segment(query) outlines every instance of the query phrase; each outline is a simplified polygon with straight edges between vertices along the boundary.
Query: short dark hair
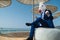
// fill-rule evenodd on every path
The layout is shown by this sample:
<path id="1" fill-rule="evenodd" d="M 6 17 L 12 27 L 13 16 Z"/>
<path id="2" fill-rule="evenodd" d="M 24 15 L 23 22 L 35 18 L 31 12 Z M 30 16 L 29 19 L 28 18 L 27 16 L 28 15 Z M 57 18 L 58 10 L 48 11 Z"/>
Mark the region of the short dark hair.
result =
<path id="1" fill-rule="evenodd" d="M 45 12 L 48 11 L 49 11 L 49 14 L 52 15 L 52 14 L 51 10 L 46 9 Z"/>

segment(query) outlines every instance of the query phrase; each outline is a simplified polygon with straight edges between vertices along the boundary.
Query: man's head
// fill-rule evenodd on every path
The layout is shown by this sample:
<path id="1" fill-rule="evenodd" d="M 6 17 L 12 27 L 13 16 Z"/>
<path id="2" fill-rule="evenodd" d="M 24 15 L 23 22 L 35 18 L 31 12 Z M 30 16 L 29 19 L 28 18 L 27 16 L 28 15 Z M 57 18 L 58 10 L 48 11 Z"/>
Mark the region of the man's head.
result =
<path id="1" fill-rule="evenodd" d="M 45 12 L 46 15 L 48 16 L 52 16 L 52 14 L 51 10 L 46 9 Z"/>
<path id="2" fill-rule="evenodd" d="M 45 11 L 45 15 L 46 13 L 48 16 L 49 12 L 50 11 Z"/>
<path id="3" fill-rule="evenodd" d="M 49 11 L 45 11 L 45 13 L 47 16 L 51 16 L 50 15 Z"/>

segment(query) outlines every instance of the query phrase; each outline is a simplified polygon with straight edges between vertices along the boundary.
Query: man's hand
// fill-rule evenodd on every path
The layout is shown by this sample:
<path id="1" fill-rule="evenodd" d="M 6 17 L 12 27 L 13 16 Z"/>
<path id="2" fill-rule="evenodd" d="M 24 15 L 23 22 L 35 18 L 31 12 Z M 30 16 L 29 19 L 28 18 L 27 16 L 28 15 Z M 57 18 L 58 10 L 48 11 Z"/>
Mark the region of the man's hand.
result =
<path id="1" fill-rule="evenodd" d="M 43 12 L 41 11 L 43 10 L 39 10 L 39 13 Z"/>

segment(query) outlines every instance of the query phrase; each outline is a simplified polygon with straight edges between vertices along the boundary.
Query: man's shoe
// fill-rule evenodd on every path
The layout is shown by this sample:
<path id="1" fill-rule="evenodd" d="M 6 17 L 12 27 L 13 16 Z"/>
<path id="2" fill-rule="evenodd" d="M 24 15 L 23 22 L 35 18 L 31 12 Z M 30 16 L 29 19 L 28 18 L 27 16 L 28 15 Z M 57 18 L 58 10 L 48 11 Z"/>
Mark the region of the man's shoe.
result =
<path id="1" fill-rule="evenodd" d="M 27 26 L 31 26 L 31 23 L 26 23 Z"/>
<path id="2" fill-rule="evenodd" d="M 33 38 L 28 38 L 25 40 L 33 40 Z"/>

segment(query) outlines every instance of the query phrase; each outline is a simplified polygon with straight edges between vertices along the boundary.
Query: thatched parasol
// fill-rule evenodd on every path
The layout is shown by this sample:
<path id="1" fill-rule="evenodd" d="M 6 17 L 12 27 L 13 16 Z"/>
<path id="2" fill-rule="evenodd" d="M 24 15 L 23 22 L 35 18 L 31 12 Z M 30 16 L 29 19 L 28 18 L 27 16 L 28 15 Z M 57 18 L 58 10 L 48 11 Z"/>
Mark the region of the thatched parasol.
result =
<path id="1" fill-rule="evenodd" d="M 59 12 L 54 15 L 59 17 L 60 16 L 60 12 Z"/>
<path id="2" fill-rule="evenodd" d="M 11 0 L 0 0 L 0 7 L 5 7 L 10 5 L 11 4 Z"/>
<path id="3" fill-rule="evenodd" d="M 59 17 L 60 16 L 60 12 L 57 13 L 53 16 L 54 18 L 55 19 Z"/>
<path id="4" fill-rule="evenodd" d="M 58 16 L 53 16 L 53 20 L 54 19 L 58 18 Z M 36 16 L 34 16 L 34 18 L 39 18 Z"/>
<path id="5" fill-rule="evenodd" d="M 56 8 L 58 7 L 50 5 L 46 5 L 46 8 L 52 11 L 53 12 L 54 12 L 58 9 Z M 35 7 L 33 12 L 37 14 L 39 14 L 38 7 L 39 9 L 38 5 L 37 7 Z"/>
<path id="6" fill-rule="evenodd" d="M 33 4 L 33 0 L 16 0 L 21 3 L 30 5 L 31 4 L 32 5 Z M 40 2 L 44 2 L 44 3 L 48 1 L 49 0 L 34 0 L 34 4 L 38 4 Z"/>

